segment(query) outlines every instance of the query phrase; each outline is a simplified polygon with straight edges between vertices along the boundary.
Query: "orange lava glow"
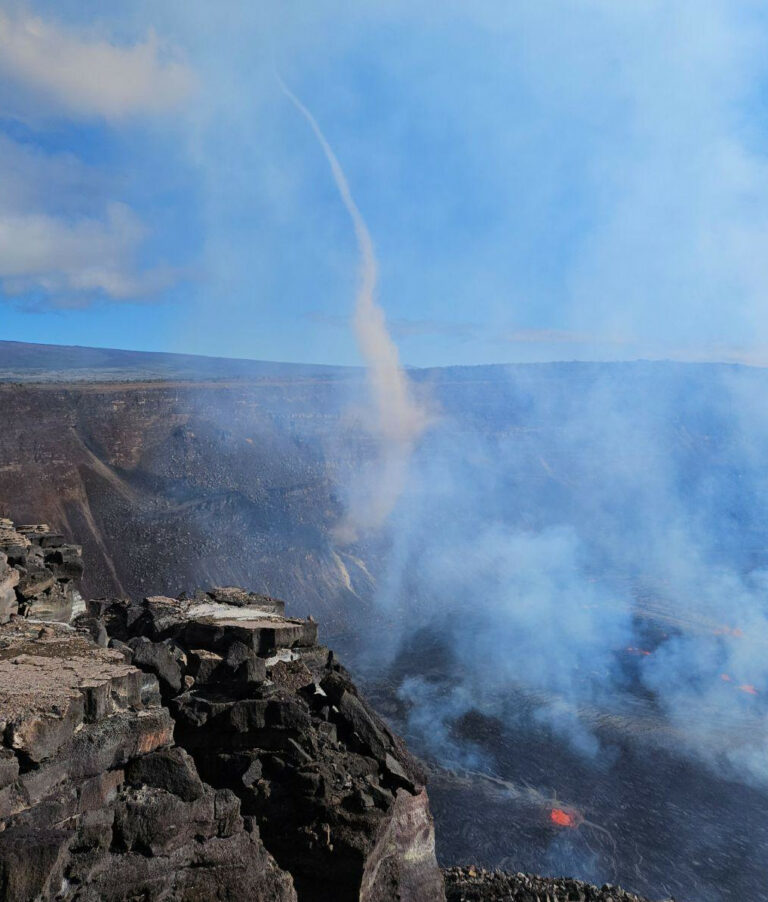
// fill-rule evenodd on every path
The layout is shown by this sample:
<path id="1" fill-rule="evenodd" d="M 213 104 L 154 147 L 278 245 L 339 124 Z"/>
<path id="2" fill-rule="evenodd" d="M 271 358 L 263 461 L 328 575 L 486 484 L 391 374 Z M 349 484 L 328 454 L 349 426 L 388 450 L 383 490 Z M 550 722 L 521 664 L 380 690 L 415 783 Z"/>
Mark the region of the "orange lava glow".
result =
<path id="1" fill-rule="evenodd" d="M 634 654 L 645 656 L 651 656 L 651 651 L 639 648 L 631 647 L 627 647 L 626 651 L 629 653 Z"/>
<path id="2" fill-rule="evenodd" d="M 743 683 L 736 686 L 741 692 L 755 696 L 759 695 L 758 689 L 752 684 Z M 735 683 L 734 679 L 727 673 L 720 673 L 720 679 L 729 683 Z"/>
<path id="3" fill-rule="evenodd" d="M 557 808 L 553 808 L 550 813 L 550 819 L 552 823 L 562 827 L 575 827 L 575 820 L 573 816 L 564 810 Z"/>
<path id="4" fill-rule="evenodd" d="M 738 687 L 741 691 L 751 695 L 758 695 L 758 691 L 753 685 L 749 684 L 743 684 Z"/>

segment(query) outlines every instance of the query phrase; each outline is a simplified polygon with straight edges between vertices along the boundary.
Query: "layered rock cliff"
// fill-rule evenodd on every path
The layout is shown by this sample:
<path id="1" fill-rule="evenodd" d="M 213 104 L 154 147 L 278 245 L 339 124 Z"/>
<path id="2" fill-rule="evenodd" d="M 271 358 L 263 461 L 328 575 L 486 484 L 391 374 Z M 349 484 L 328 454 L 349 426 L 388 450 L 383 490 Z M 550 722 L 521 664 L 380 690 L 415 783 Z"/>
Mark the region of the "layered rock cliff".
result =
<path id="1" fill-rule="evenodd" d="M 318 644 L 314 620 L 285 617 L 284 602 L 237 588 L 217 588 L 187 596 L 83 600 L 76 585 L 83 570 L 81 550 L 44 525 L 18 526 L 0 519 L 0 898 L 15 902 L 130 900 L 289 902 L 441 902 L 445 899 L 468 902 L 565 902 L 644 902 L 614 887 L 596 888 L 576 881 L 453 868 L 442 874 L 436 864 L 433 825 L 421 766 L 360 695 L 332 651 Z"/>
<path id="2" fill-rule="evenodd" d="M 365 702 L 332 652 L 318 644 L 315 621 L 285 617 L 283 602 L 229 587 L 177 598 L 113 599 L 83 602 L 73 583 L 81 568 L 79 550 L 41 526 L 18 529 L 3 520 L 0 535 L 0 805 L 0 897 L 15 900 L 210 900 L 443 900 L 443 880 L 435 860 L 433 827 L 421 767 Z"/>

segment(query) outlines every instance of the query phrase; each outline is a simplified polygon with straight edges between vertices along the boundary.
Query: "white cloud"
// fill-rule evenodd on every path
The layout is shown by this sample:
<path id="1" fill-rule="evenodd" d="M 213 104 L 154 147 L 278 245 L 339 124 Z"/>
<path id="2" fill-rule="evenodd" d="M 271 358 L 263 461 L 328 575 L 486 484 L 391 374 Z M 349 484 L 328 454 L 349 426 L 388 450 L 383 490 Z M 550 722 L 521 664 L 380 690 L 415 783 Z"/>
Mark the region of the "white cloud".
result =
<path id="1" fill-rule="evenodd" d="M 32 291 L 42 291 L 54 306 L 84 306 L 95 296 L 105 296 L 114 300 L 135 300 L 159 290 L 173 280 L 175 274 L 168 267 L 141 271 L 135 267 L 135 254 L 146 232 L 136 215 L 123 204 L 111 204 L 104 219 L 85 217 L 73 221 L 41 212 L 0 212 L 0 284 L 7 295 L 19 295 Z"/>
<path id="2" fill-rule="evenodd" d="M 188 96 L 193 85 L 192 72 L 185 64 L 172 57 L 151 30 L 145 41 L 131 46 L 118 46 L 108 40 L 84 37 L 39 18 L 13 17 L 0 13 L 0 72 L 54 108 L 68 114 L 117 118 L 134 114 L 159 113 L 177 105 Z"/>
<path id="3" fill-rule="evenodd" d="M 169 266 L 141 267 L 139 257 L 150 236 L 140 216 L 126 204 L 114 202 L 120 191 L 120 176 L 85 162 L 72 152 L 49 152 L 30 140 L 18 141 L 0 133 L 0 293 L 26 308 L 43 306 L 82 307 L 99 300 L 132 302 L 149 299 L 178 279 L 179 272 Z M 132 114 L 150 114 L 170 108 L 188 94 L 192 83 L 191 72 L 179 62 L 165 58 L 153 32 L 145 42 L 122 48 L 33 18 L 13 17 L 0 12 L 0 107 L 14 119 L 23 121 L 53 113 L 63 117 L 102 116 L 113 121 Z"/>

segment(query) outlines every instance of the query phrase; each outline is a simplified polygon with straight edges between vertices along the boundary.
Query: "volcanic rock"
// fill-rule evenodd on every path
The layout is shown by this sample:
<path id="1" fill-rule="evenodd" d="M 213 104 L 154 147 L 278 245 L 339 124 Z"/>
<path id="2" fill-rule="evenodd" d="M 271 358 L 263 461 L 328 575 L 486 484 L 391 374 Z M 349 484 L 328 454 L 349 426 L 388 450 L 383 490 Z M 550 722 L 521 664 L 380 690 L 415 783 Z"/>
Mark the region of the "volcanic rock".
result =
<path id="1" fill-rule="evenodd" d="M 0 897 L 11 900 L 56 899 L 118 900 L 140 898 L 202 899 L 209 898 L 294 900 L 291 877 L 280 870 L 262 845 L 253 824 L 245 824 L 235 795 L 203 785 L 191 758 L 173 744 L 173 722 L 167 709 L 162 708 L 156 678 L 127 663 L 119 651 L 101 648 L 68 625 L 54 623 L 41 630 L 40 625 L 19 619 L 0 628 L 0 727 L 4 740 L 0 759 Z"/>
<path id="2" fill-rule="evenodd" d="M 160 750 L 133 760 L 125 767 L 126 781 L 133 786 L 146 786 L 164 790 L 188 802 L 195 801 L 204 795 L 205 788 L 198 774 L 192 758 L 179 747 Z"/>
<path id="3" fill-rule="evenodd" d="M 444 871 L 447 902 L 647 902 L 649 901 L 613 885 L 604 885 L 599 888 L 571 878 L 547 878 L 522 873 L 512 874 L 495 871 L 491 872 L 473 866 L 448 868 Z"/>
<path id="4" fill-rule="evenodd" d="M 443 881 L 435 859 L 433 826 L 421 767 L 361 697 L 332 652 L 316 643 L 317 623 L 285 616 L 283 602 L 230 586 L 178 597 L 150 596 L 139 602 L 115 598 L 74 605 L 79 550 L 42 525 L 15 529 L 9 521 L 0 521 L 0 582 L 5 623 L 0 636 L 0 897 L 17 900 L 123 900 L 163 898 L 173 900 L 329 900 L 438 902 L 444 898 Z M 41 611 L 48 615 L 45 624 L 31 619 Z"/>
<path id="5" fill-rule="evenodd" d="M 300 899 L 374 902 L 396 899 L 430 902 L 443 898 L 442 878 L 435 861 L 433 827 L 421 768 L 397 738 L 361 697 L 332 652 L 316 644 L 317 626 L 314 621 L 285 618 L 276 600 L 230 588 L 176 598 L 155 595 L 137 603 L 122 599 L 95 601 L 87 612 L 133 648 L 133 663 L 159 676 L 175 725 L 175 742 L 192 756 L 202 779 L 219 791 L 234 793 L 245 815 L 254 819 L 266 848 L 293 878 Z M 154 787 L 174 773 L 178 762 L 163 751 L 160 758 L 129 771 L 130 778 Z"/>
<path id="6" fill-rule="evenodd" d="M 74 582 L 83 574 L 81 546 L 64 544 L 62 535 L 50 531 L 46 525 L 15 528 L 10 520 L 2 519 L 0 523 L 0 623 L 8 622 L 11 616 L 18 613 L 37 620 L 52 620 L 66 622 L 83 611 L 83 602 Z"/>

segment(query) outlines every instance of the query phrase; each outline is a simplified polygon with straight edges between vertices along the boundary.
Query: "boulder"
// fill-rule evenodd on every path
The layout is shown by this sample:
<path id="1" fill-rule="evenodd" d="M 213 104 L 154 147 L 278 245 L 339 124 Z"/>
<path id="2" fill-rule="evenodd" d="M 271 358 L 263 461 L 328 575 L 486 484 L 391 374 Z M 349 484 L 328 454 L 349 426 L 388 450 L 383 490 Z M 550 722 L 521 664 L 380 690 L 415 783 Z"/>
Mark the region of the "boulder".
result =
<path id="1" fill-rule="evenodd" d="M 166 640 L 162 642 L 153 642 L 145 637 L 140 636 L 129 641 L 128 645 L 133 651 L 132 662 L 137 666 L 156 675 L 159 681 L 161 689 L 166 693 L 177 693 L 181 691 L 187 661 L 186 656 L 180 647 L 172 640 Z"/>
<path id="2" fill-rule="evenodd" d="M 136 786 L 146 786 L 167 791 L 187 802 L 195 801 L 204 794 L 204 788 L 192 758 L 180 747 L 161 750 L 135 759 L 127 765 L 125 772 L 127 783 Z"/>

